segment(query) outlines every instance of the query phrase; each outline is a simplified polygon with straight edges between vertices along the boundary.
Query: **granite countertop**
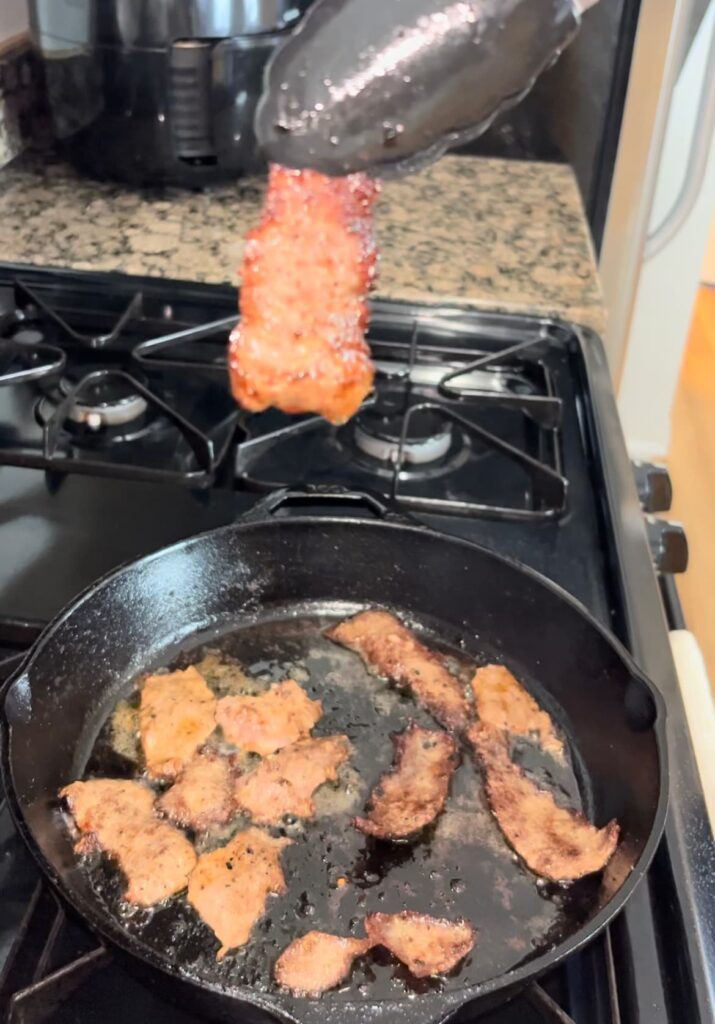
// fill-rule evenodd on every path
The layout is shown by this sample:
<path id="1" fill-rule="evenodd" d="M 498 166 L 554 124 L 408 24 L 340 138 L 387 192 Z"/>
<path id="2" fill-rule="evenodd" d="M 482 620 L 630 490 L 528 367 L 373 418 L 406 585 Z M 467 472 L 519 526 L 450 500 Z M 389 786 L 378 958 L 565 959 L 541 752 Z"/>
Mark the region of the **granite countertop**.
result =
<path id="1" fill-rule="evenodd" d="M 562 317 L 603 331 L 604 312 L 591 244 L 575 178 L 567 166 L 466 157 L 448 157 L 424 171 L 384 186 L 377 213 L 381 268 L 376 297 L 438 304 L 445 303 Z M 257 220 L 263 192 L 262 179 L 250 178 L 202 193 L 176 191 L 139 191 L 84 179 L 56 159 L 30 156 L 0 171 L 0 257 L 2 261 L 85 270 L 98 270 L 217 283 L 236 282 L 245 233 Z"/>

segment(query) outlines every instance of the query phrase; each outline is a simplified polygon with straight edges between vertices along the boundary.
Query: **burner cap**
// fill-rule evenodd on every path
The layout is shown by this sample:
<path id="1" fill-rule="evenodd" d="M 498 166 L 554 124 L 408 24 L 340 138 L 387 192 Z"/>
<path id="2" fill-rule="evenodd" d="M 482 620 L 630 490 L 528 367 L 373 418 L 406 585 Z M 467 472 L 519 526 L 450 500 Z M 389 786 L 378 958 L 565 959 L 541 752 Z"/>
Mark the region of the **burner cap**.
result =
<path id="1" fill-rule="evenodd" d="M 115 379 L 103 380 L 83 388 L 67 414 L 73 422 L 85 425 L 92 430 L 98 430 L 103 427 L 121 426 L 132 422 L 143 416 L 148 406 L 147 400 L 142 396 L 132 391 L 130 382 Z M 75 385 L 71 381 L 64 377 L 60 383 L 60 390 L 66 396 Z"/>
<path id="2" fill-rule="evenodd" d="M 402 445 L 402 462 L 417 465 L 424 465 L 438 461 L 446 456 L 452 444 L 452 423 L 433 409 L 418 409 L 410 417 L 407 434 Z M 374 407 L 362 412 L 355 423 L 354 434 L 355 443 L 362 452 L 379 461 L 393 463 L 397 461 L 400 450 L 400 441 L 404 419 L 403 414 L 389 415 Z"/>
<path id="3" fill-rule="evenodd" d="M 42 332 L 34 328 L 23 327 L 13 333 L 12 340 L 19 343 L 30 346 L 36 345 L 42 342 L 44 337 Z"/>

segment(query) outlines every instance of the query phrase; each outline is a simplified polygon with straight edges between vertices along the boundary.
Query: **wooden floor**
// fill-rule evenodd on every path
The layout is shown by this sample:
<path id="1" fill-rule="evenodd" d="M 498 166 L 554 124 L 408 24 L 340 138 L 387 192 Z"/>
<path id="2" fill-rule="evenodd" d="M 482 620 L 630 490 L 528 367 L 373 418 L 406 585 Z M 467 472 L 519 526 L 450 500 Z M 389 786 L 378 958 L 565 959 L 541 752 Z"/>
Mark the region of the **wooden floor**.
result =
<path id="1" fill-rule="evenodd" d="M 671 446 L 668 462 L 674 493 L 672 517 L 679 519 L 685 524 L 690 550 L 690 567 L 678 582 L 688 627 L 695 633 L 705 657 L 711 682 L 715 685 L 715 288 L 702 287 L 699 292 L 672 414 Z"/>

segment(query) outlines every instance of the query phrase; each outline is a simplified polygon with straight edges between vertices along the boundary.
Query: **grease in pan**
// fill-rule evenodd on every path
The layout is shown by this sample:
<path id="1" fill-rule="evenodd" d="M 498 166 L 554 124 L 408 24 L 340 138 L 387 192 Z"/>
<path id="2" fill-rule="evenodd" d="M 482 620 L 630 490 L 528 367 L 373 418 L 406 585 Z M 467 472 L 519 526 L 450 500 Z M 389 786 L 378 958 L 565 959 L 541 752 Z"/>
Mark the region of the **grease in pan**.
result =
<path id="1" fill-rule="evenodd" d="M 208 746 L 185 763 L 174 781 L 174 786 L 166 791 L 159 801 L 162 812 L 173 816 L 198 832 L 206 826 L 212 826 L 221 819 L 228 822 L 232 831 L 237 826 L 245 832 L 247 825 L 246 818 L 240 817 L 241 809 L 235 805 L 237 793 L 244 793 L 244 805 L 251 801 L 254 813 L 254 825 L 260 822 L 263 828 L 252 830 L 273 839 L 282 838 L 273 832 L 276 825 L 283 826 L 283 815 L 278 812 L 283 808 L 290 807 L 285 813 L 293 814 L 302 809 L 304 821 L 299 827 L 308 835 L 317 827 L 310 822 L 313 811 L 313 786 L 311 780 L 317 771 L 320 782 L 335 776 L 336 766 L 335 759 L 344 761 L 350 750 L 345 736 L 323 736 L 299 739 L 296 743 L 290 743 L 274 754 L 268 754 L 259 761 L 256 750 L 249 754 L 247 760 L 240 754 L 227 756 L 228 751 L 224 746 L 225 735 L 219 729 L 209 735 Z M 375 838 L 395 838 L 417 844 L 417 849 L 424 838 L 415 835 L 419 830 L 412 827 L 417 823 L 420 828 L 437 817 L 437 830 L 435 834 L 435 850 L 441 850 L 443 841 L 439 827 L 439 814 L 444 805 L 456 756 L 457 738 L 433 727 L 414 724 L 402 729 L 402 735 L 398 745 L 402 749 L 409 736 L 415 738 L 426 736 L 439 755 L 440 769 L 432 774 L 428 765 L 425 774 L 417 773 L 416 779 L 428 782 L 430 792 L 417 802 L 419 807 L 410 802 L 415 775 L 411 774 L 411 786 L 405 786 L 405 778 L 418 766 L 402 755 L 401 749 L 396 758 L 395 770 L 379 779 L 373 791 L 373 799 L 367 803 L 368 811 L 362 822 L 367 823 L 366 832 L 373 826 Z M 259 894 L 250 906 L 245 907 L 245 915 L 241 925 L 243 930 L 237 939 L 229 930 L 220 914 L 220 903 L 215 900 L 204 901 L 202 918 L 214 926 L 221 943 L 221 955 L 232 949 L 239 949 L 251 937 L 254 927 L 268 906 L 268 901 L 273 899 L 270 893 L 281 894 L 285 883 L 280 858 L 276 864 L 270 864 L 272 856 L 265 859 L 268 874 L 275 875 L 273 887 L 269 886 L 261 898 Z M 490 727 L 490 735 L 500 737 L 503 744 L 508 744 L 510 734 L 517 736 L 527 736 L 543 749 L 551 748 L 547 751 L 559 759 L 560 751 L 548 738 L 555 739 L 563 748 L 563 743 L 550 718 L 528 694 L 514 678 L 510 677 L 513 681 L 511 685 L 518 698 L 520 691 L 528 700 L 517 699 L 514 706 L 527 709 L 531 717 L 529 721 L 537 722 L 539 727 L 526 728 L 510 722 L 508 714 L 504 717 L 502 700 L 502 721 Z M 427 718 L 417 705 L 422 703 L 413 687 L 410 695 L 399 697 L 394 690 L 395 700 L 388 704 L 372 700 L 383 684 L 375 679 L 375 685 L 378 689 L 370 690 L 371 684 L 370 677 L 359 667 L 358 672 L 362 681 L 359 688 L 344 693 L 372 693 L 373 697 L 367 696 L 367 703 L 371 704 L 373 712 L 379 716 L 383 714 L 391 715 L 394 730 L 396 714 L 402 715 L 404 724 L 408 723 L 411 715 L 416 714 L 421 722 Z M 450 914 L 438 904 L 430 900 L 405 913 L 409 916 L 403 921 L 399 909 L 389 917 L 398 917 L 404 926 L 409 919 L 410 929 L 400 927 L 399 932 L 409 936 L 413 931 L 420 942 L 420 930 L 413 927 L 415 923 L 410 916 L 418 918 L 426 917 L 436 921 L 450 917 L 461 908 L 453 908 Z M 325 683 L 319 674 L 314 678 L 308 694 L 295 694 L 294 706 L 300 710 L 310 710 L 310 717 L 315 717 L 316 711 L 312 709 L 320 706 L 319 700 L 324 700 L 325 688 Z M 468 692 L 458 677 L 451 658 L 447 659 L 414 637 L 415 643 L 422 650 L 432 654 L 457 686 L 472 715 Z M 292 671 L 290 667 L 287 673 L 272 676 L 273 686 L 267 690 L 267 682 L 258 680 L 254 683 L 244 675 L 238 695 L 242 697 L 246 687 L 261 698 L 275 691 Z M 344 969 L 349 973 L 352 958 L 347 956 L 348 947 L 331 943 L 329 947 L 334 953 L 331 971 L 327 971 L 325 978 L 333 971 L 341 974 L 337 966 L 346 965 Z M 259 781 L 268 779 L 275 783 L 278 790 L 286 792 L 289 796 L 288 801 L 282 792 L 280 800 L 261 801 Z M 321 640 L 325 650 L 333 651 L 335 664 L 353 662 L 352 656 L 342 652 Z M 180 688 L 186 670 L 172 674 L 153 677 L 162 681 L 169 706 L 168 695 L 169 680 L 175 676 Z M 339 941 L 340 923 L 337 919 L 333 924 L 335 933 L 321 930 L 322 942 Z M 428 960 L 418 964 L 416 976 L 430 977 L 441 970 L 431 967 L 427 970 Z M 272 744 L 276 739 L 270 734 L 274 727 L 270 717 L 258 716 L 266 722 L 266 743 Z M 228 830 L 220 844 L 227 852 L 242 831 L 230 838 L 232 832 Z M 324 749 L 330 754 L 330 764 L 320 765 L 322 758 L 311 756 L 317 751 Z M 361 737 L 368 734 L 361 730 L 351 736 L 352 743 L 357 745 L 358 752 L 361 745 Z M 202 858 L 218 851 L 200 841 L 199 850 L 203 849 Z M 210 782 L 212 798 L 207 801 L 201 794 L 202 787 Z M 320 985 L 317 981 L 311 986 L 306 983 L 305 991 L 314 993 L 325 983 L 324 978 Z M 326 706 L 331 714 L 335 712 L 335 690 Z M 363 943 L 367 940 L 351 938 L 349 950 L 362 951 L 362 945 L 353 947 L 352 942 Z M 329 731 L 335 721 L 326 719 L 318 731 Z M 306 718 L 298 727 L 298 735 L 311 728 Z M 303 669 L 296 665 L 296 678 L 303 680 L 308 678 Z M 213 861 L 200 859 L 201 871 L 213 865 Z M 346 814 L 346 825 L 349 825 L 351 811 L 346 807 L 338 813 Z M 226 779 L 231 781 L 230 800 L 226 799 Z M 419 912 L 424 909 L 436 910 L 434 918 Z M 384 751 L 389 750 L 388 731 L 385 735 Z M 460 771 L 460 776 L 466 771 L 474 772 L 467 764 Z M 406 627 L 399 623 L 402 630 L 409 636 L 413 635 Z M 206 818 L 202 818 L 201 811 L 209 808 L 210 812 Z M 199 707 L 203 716 L 205 700 L 200 700 Z M 174 715 L 175 722 L 182 722 L 182 714 Z M 511 765 L 508 745 L 505 745 L 506 757 Z M 480 924 L 477 914 L 470 927 Z M 473 776 L 476 788 L 479 783 L 479 776 Z M 399 622 L 394 616 L 386 613 L 393 622 Z M 284 882 L 277 878 L 276 865 Z M 498 837 L 494 834 L 495 849 L 499 842 Z M 163 738 L 168 750 L 167 733 Z M 405 962 L 409 964 L 409 956 L 405 952 Z M 390 934 L 394 932 L 395 926 L 392 922 Z M 371 743 L 373 751 L 377 754 L 377 748 Z M 350 717 L 346 723 L 350 732 Z M 292 728 L 289 714 L 288 729 Z M 368 905 L 367 910 L 379 909 Z M 338 956 L 338 950 L 342 950 L 343 956 Z M 296 683 L 292 683 L 291 687 L 299 688 Z M 202 729 L 206 728 L 207 723 L 203 721 Z M 446 800 L 448 813 L 450 800 Z M 194 905 L 198 908 L 198 900 L 194 900 Z M 444 967 L 444 971 L 450 971 L 451 967 Z M 404 807 L 400 804 L 404 795 Z M 266 921 L 266 927 L 270 927 L 270 921 Z M 292 837 L 300 833 L 291 832 Z M 499 677 L 492 673 L 492 679 Z M 418 973 L 424 969 L 424 976 Z M 389 876 L 386 869 L 385 880 Z M 182 898 L 178 903 L 186 903 Z M 505 855 L 508 850 L 504 844 Z M 476 836 L 474 841 L 481 842 Z M 394 904 L 388 908 L 394 910 Z M 425 958 L 416 956 L 421 961 Z M 413 652 L 417 647 L 411 646 Z M 213 783 L 218 784 L 214 790 Z M 293 880 L 299 876 L 292 875 Z M 349 865 L 345 865 L 349 873 Z"/>

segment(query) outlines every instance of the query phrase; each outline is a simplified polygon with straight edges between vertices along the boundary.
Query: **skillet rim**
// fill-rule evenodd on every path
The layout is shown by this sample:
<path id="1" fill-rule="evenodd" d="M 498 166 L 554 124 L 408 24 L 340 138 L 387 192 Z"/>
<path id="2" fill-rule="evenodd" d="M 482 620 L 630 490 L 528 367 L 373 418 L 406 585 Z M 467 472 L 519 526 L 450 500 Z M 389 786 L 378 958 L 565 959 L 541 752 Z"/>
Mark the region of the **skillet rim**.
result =
<path id="1" fill-rule="evenodd" d="M 111 916 L 100 911 L 97 903 L 73 892 L 43 854 L 25 817 L 14 787 L 11 757 L 12 728 L 6 712 L 6 703 L 16 683 L 28 673 L 57 629 L 101 589 L 129 570 L 222 535 L 280 528 L 348 526 L 414 533 L 474 551 L 529 578 L 536 584 L 544 587 L 586 621 L 611 648 L 633 678 L 643 685 L 654 702 L 656 713 L 651 728 L 654 733 L 659 764 L 659 793 L 649 837 L 625 881 L 602 909 L 594 917 L 561 942 L 510 971 L 462 989 L 431 994 L 443 1004 L 439 1017 L 424 1018 L 424 1024 L 434 1024 L 486 997 L 520 989 L 596 938 L 624 907 L 651 865 L 665 826 L 669 798 L 668 749 L 666 734 L 666 700 L 654 682 L 646 676 L 626 647 L 582 603 L 554 581 L 521 562 L 481 544 L 438 530 L 421 522 L 359 516 L 316 514 L 241 519 L 197 534 L 115 567 L 85 588 L 49 621 L 21 664 L 0 688 L 0 772 L 12 816 L 20 835 L 56 892 L 100 937 L 143 964 L 204 993 L 210 993 L 238 1004 L 244 1002 L 279 1019 L 304 1024 L 327 1022 L 344 1014 L 347 1020 L 366 1020 L 370 1007 L 417 1007 L 409 997 L 356 1002 L 347 1000 L 330 1004 L 280 993 L 260 993 L 248 986 L 226 986 L 197 979 L 151 949 L 135 949 L 136 940 L 119 927 Z"/>

